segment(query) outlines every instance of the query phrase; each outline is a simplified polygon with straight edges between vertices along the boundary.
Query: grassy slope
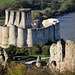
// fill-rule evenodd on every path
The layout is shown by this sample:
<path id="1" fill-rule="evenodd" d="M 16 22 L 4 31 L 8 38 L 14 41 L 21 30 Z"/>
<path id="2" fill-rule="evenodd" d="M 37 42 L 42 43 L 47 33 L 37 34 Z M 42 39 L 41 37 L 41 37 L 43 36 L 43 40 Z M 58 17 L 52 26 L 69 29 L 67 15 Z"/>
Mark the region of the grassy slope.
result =
<path id="1" fill-rule="evenodd" d="M 21 59 L 26 61 L 27 63 L 27 61 L 36 60 L 38 56 L 45 57 L 49 57 L 49 55 L 31 55 L 29 56 L 24 56 L 14 57 L 14 59 L 17 58 L 21 58 Z M 48 61 L 50 59 L 42 59 L 42 61 Z"/>
<path id="2" fill-rule="evenodd" d="M 6 2 L 15 1 L 13 0 L 0 0 L 0 4 L 2 2 Z"/>

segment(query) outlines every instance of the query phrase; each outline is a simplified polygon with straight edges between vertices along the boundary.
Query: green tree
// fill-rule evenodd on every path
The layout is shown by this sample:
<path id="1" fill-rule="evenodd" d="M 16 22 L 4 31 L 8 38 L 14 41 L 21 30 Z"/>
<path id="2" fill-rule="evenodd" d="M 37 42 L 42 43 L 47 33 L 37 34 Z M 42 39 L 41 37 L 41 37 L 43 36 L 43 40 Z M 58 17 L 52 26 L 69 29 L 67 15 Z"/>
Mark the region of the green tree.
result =
<path id="1" fill-rule="evenodd" d="M 51 8 L 55 10 L 58 10 L 60 7 L 60 5 L 58 1 L 54 1 L 54 0 L 51 2 Z"/>
<path id="2" fill-rule="evenodd" d="M 34 15 L 34 19 L 38 19 L 42 21 L 43 20 L 43 16 L 42 18 L 43 14 L 40 12 L 39 12 Z"/>
<path id="3" fill-rule="evenodd" d="M 71 3 L 75 3 L 75 0 L 71 0 Z"/>
<path id="4" fill-rule="evenodd" d="M 47 7 L 47 4 L 42 0 L 41 1 L 41 9 L 43 9 Z"/>
<path id="5" fill-rule="evenodd" d="M 70 5 L 68 3 L 64 3 L 60 8 L 59 11 L 62 13 L 68 13 L 70 10 Z"/>

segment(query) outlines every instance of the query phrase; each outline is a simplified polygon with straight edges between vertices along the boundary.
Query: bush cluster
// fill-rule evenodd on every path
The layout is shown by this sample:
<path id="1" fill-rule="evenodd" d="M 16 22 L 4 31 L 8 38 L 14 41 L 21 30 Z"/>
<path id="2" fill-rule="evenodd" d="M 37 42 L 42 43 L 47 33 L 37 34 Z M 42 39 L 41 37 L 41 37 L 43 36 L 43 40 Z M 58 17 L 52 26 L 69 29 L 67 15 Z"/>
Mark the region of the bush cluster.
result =
<path id="1" fill-rule="evenodd" d="M 34 47 L 30 47 L 28 51 L 29 53 L 29 55 L 37 55 L 41 54 L 41 49 L 40 51 L 39 47 L 33 46 Z"/>
<path id="2" fill-rule="evenodd" d="M 42 55 L 49 55 L 50 54 L 49 51 L 50 47 L 48 46 L 43 46 L 42 49 Z"/>
<path id="3" fill-rule="evenodd" d="M 4 67 L 0 65 L 0 75 L 75 75 L 75 72 L 65 71 L 66 72 L 61 72 L 61 73 L 58 71 L 52 72 L 50 69 L 46 68 L 45 69 L 41 67 L 41 68 L 34 67 L 30 68 L 26 67 L 24 64 L 20 63 L 11 62 L 11 63 Z"/>
<path id="4" fill-rule="evenodd" d="M 27 69 L 27 67 L 23 64 L 19 64 L 12 62 L 11 63 L 7 68 L 7 74 L 10 75 L 26 75 Z"/>
<path id="5" fill-rule="evenodd" d="M 39 46 L 27 47 L 20 48 L 13 45 L 10 45 L 9 47 L 4 50 L 8 50 L 7 51 L 10 57 L 11 56 L 24 55 L 41 55 L 39 54 L 45 55 L 49 55 L 49 47 L 51 46 L 42 45 L 44 46 Z"/>
<path id="6" fill-rule="evenodd" d="M 13 45 L 11 45 L 7 48 L 6 49 L 9 55 L 10 56 L 23 55 L 28 55 L 29 54 L 28 51 L 29 48 L 28 47 L 22 48 L 17 47 Z"/>

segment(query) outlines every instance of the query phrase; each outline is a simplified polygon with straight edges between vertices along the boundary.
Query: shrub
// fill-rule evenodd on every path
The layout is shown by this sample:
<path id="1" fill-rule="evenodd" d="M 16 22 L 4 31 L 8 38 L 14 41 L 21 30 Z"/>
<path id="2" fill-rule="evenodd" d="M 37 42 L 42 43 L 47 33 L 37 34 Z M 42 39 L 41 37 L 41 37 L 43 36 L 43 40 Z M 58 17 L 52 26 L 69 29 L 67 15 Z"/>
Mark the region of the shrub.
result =
<path id="1" fill-rule="evenodd" d="M 75 3 L 75 0 L 71 0 L 71 3 Z"/>
<path id="2" fill-rule="evenodd" d="M 50 46 L 43 46 L 42 49 L 42 55 L 49 55 L 49 50 Z"/>
<path id="3" fill-rule="evenodd" d="M 75 3 L 70 3 L 70 11 L 75 11 Z"/>
<path id="4" fill-rule="evenodd" d="M 28 51 L 29 55 L 37 55 L 41 53 L 39 48 L 35 46 L 31 47 L 30 47 Z"/>
<path id="5" fill-rule="evenodd" d="M 13 55 L 11 56 L 15 55 L 16 51 L 16 46 L 12 45 L 11 45 L 7 48 L 6 49 L 7 51 L 10 56 Z"/>
<path id="6" fill-rule="evenodd" d="M 12 56 L 17 55 L 29 55 L 28 50 L 28 48 L 27 47 L 23 48 L 20 48 L 13 45 L 11 45 L 7 48 L 6 49 L 10 57 L 12 54 Z"/>
<path id="7" fill-rule="evenodd" d="M 51 8 L 47 8 L 43 11 L 43 15 L 44 13 L 47 17 L 48 18 L 53 16 L 52 11 L 52 9 Z"/>
<path id="8" fill-rule="evenodd" d="M 41 47 L 45 45 L 42 41 L 41 44 L 40 42 L 38 46 Z"/>
<path id="9" fill-rule="evenodd" d="M 62 5 L 59 10 L 61 13 L 68 13 L 70 10 L 70 4 L 69 3 L 66 3 L 62 4 Z"/>
<path id="10" fill-rule="evenodd" d="M 8 75 L 26 75 L 27 69 L 27 68 L 24 64 L 20 64 L 13 62 L 7 67 L 8 73 Z"/>
<path id="11" fill-rule="evenodd" d="M 29 55 L 28 50 L 30 49 L 26 47 L 27 48 L 22 48 L 20 51 L 21 54 L 25 55 Z"/>
<path id="12" fill-rule="evenodd" d="M 6 67 L 5 67 L 0 64 L 0 75 L 7 75 L 7 72 Z"/>
<path id="13" fill-rule="evenodd" d="M 20 48 L 16 47 L 16 51 L 15 55 L 28 55 L 28 49 L 26 48 Z"/>
<path id="14" fill-rule="evenodd" d="M 38 19 L 42 21 L 43 19 L 42 15 L 43 16 L 44 15 L 40 12 L 38 12 L 34 15 L 34 19 Z"/>
<path id="15" fill-rule="evenodd" d="M 41 0 L 41 9 L 45 9 L 47 7 L 47 3 L 43 2 L 43 0 Z"/>

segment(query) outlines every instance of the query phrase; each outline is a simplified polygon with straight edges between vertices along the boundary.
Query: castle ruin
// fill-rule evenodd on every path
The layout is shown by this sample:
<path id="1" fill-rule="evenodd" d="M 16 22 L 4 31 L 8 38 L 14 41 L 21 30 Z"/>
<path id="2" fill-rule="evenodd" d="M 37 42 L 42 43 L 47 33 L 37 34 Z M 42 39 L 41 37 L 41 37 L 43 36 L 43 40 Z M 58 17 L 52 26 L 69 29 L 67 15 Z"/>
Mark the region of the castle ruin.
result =
<path id="1" fill-rule="evenodd" d="M 52 42 L 56 41 L 60 39 L 60 25 L 58 20 L 56 19 L 48 19 L 43 21 L 42 24 L 39 24 L 39 20 L 35 20 L 33 23 L 33 26 L 31 23 L 31 9 L 14 9 L 16 10 L 12 9 L 8 9 L 6 10 L 5 11 L 6 16 L 5 19 L 5 24 L 4 26 L 0 26 L 0 46 L 3 47 L 7 47 L 11 44 L 19 47 L 27 46 L 30 47 L 34 45 L 37 45 L 41 43 L 45 43 L 44 44 L 48 42 L 48 41 L 52 41 Z"/>

